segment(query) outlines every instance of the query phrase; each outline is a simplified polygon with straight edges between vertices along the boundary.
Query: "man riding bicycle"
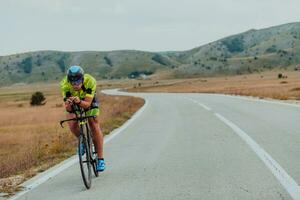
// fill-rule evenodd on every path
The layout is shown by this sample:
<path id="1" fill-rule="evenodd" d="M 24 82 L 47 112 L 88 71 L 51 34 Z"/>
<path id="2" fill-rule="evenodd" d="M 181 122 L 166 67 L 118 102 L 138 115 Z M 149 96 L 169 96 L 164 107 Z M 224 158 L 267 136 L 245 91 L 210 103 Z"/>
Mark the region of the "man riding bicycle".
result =
<path id="1" fill-rule="evenodd" d="M 99 106 L 96 95 L 96 80 L 92 76 L 88 74 L 84 74 L 83 69 L 79 66 L 71 66 L 68 70 L 66 75 L 60 83 L 61 92 L 64 99 L 66 111 L 67 111 L 67 119 L 71 119 L 75 117 L 75 114 L 72 109 L 72 105 L 75 104 L 83 108 L 88 116 L 97 116 L 94 118 L 89 118 L 88 123 L 93 135 L 93 140 L 98 157 L 96 164 L 97 166 L 97 171 L 101 172 L 105 170 L 105 164 L 103 156 L 103 135 L 100 128 L 99 121 Z M 79 137 L 80 131 L 77 121 L 69 121 L 68 124 L 71 131 L 76 137 Z M 85 147 L 79 147 L 84 148 Z"/>

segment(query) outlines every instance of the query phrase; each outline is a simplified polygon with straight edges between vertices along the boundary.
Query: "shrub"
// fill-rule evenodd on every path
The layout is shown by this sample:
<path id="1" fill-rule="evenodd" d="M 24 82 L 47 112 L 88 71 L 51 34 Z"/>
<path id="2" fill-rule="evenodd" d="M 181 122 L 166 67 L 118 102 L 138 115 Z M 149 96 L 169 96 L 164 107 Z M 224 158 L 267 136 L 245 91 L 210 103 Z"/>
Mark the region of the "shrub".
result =
<path id="1" fill-rule="evenodd" d="M 39 57 L 36 62 L 37 67 L 38 66 L 41 66 L 42 65 L 42 61 Z"/>
<path id="2" fill-rule="evenodd" d="M 265 52 L 268 53 L 274 53 L 278 50 L 277 49 L 276 45 L 272 45 L 271 47 L 267 48 Z"/>
<path id="3" fill-rule="evenodd" d="M 151 59 L 156 62 L 162 65 L 168 66 L 167 65 L 169 64 L 168 60 L 164 57 L 158 54 L 155 54 Z"/>
<path id="4" fill-rule="evenodd" d="M 69 57 L 68 54 L 63 54 L 60 58 L 56 63 L 57 63 L 62 73 L 64 73 L 66 69 L 67 63 L 66 65 L 66 61 L 68 58 Z"/>
<path id="5" fill-rule="evenodd" d="M 104 59 L 107 65 L 109 65 L 111 68 L 113 66 L 112 61 L 106 56 L 105 55 Z"/>
<path id="6" fill-rule="evenodd" d="M 244 41 L 242 36 L 238 36 L 240 37 L 234 37 L 228 38 L 222 41 L 223 45 L 225 45 L 229 51 L 233 53 L 236 52 L 242 52 L 244 49 Z"/>
<path id="7" fill-rule="evenodd" d="M 30 74 L 32 70 L 32 57 L 28 57 L 21 62 L 21 67 L 23 68 L 24 72 Z"/>
<path id="8" fill-rule="evenodd" d="M 278 74 L 278 79 L 285 79 L 289 77 L 285 75 L 284 75 L 281 73 Z"/>
<path id="9" fill-rule="evenodd" d="M 36 106 L 45 105 L 46 101 L 45 103 L 46 98 L 45 98 L 43 93 L 38 91 L 39 92 L 36 92 L 33 94 L 32 95 L 30 104 L 33 106 Z"/>
<path id="10" fill-rule="evenodd" d="M 151 75 L 154 73 L 151 71 L 144 70 L 146 71 L 134 71 L 129 74 L 128 75 L 129 78 L 136 78 L 142 75 L 142 74 L 147 75 Z"/>

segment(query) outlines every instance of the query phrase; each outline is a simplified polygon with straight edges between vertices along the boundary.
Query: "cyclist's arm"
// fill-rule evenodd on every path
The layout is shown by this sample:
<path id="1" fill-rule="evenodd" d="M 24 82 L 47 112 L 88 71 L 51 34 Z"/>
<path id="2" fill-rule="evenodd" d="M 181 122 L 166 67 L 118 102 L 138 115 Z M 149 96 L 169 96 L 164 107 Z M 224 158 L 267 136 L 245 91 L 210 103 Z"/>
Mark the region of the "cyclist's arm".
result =
<path id="1" fill-rule="evenodd" d="M 74 102 L 78 103 L 79 106 L 85 109 L 89 108 L 91 105 L 93 98 L 94 97 L 87 96 L 82 100 L 80 102 L 80 100 L 76 102 L 76 101 Z"/>
<path id="2" fill-rule="evenodd" d="M 60 83 L 60 88 L 64 103 L 66 111 L 71 112 L 72 110 L 72 101 L 68 98 L 71 97 L 71 96 L 70 90 L 67 84 L 67 79 L 65 76 L 62 81 Z"/>
<path id="3" fill-rule="evenodd" d="M 85 86 L 86 86 L 86 94 L 83 100 L 82 99 L 79 105 L 81 107 L 85 109 L 89 108 L 90 107 L 94 97 L 96 90 L 96 80 L 92 77 L 91 76 L 88 82 L 87 82 Z M 78 103 L 80 102 L 75 102 Z"/>

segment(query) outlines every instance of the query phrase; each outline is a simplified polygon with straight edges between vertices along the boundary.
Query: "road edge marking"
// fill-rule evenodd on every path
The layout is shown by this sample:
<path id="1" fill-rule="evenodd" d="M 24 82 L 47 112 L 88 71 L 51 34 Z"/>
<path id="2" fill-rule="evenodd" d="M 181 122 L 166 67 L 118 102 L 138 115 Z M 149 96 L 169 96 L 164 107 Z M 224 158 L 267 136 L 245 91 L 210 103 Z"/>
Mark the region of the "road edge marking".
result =
<path id="1" fill-rule="evenodd" d="M 212 109 L 204 104 L 198 101 L 191 98 L 185 97 L 184 98 L 191 101 L 196 104 L 197 104 L 202 107 L 208 111 L 211 111 Z"/>
<path id="2" fill-rule="evenodd" d="M 28 192 L 32 190 L 50 179 L 54 177 L 60 173 L 78 162 L 78 158 L 76 154 L 58 164 L 39 174 L 26 181 L 22 184 L 21 185 L 24 189 L 24 190 L 20 192 L 9 198 L 9 200 L 15 200 L 19 198 Z M 145 97 L 144 99 L 145 103 L 144 104 L 137 112 L 135 112 L 133 116 L 128 120 L 120 127 L 114 130 L 108 135 L 104 137 L 104 144 L 108 143 L 110 141 L 117 136 L 124 130 L 134 122 L 144 111 L 148 105 L 148 101 Z"/>
<path id="3" fill-rule="evenodd" d="M 232 129 L 235 133 L 241 137 L 241 138 L 254 152 L 263 162 L 281 184 L 290 195 L 293 199 L 298 200 L 300 199 L 300 188 L 296 181 L 271 157 L 268 153 L 245 132 L 232 122 L 227 119 L 221 115 L 217 113 L 214 113 L 215 116 Z"/>

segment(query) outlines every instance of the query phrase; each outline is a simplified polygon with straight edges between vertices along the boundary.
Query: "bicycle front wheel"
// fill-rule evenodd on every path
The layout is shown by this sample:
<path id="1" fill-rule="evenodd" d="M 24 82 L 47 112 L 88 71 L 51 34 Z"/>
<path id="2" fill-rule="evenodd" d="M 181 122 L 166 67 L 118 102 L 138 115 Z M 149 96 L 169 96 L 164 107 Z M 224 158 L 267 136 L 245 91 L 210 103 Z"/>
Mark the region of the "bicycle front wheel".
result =
<path id="1" fill-rule="evenodd" d="M 86 139 L 87 138 L 83 136 L 85 135 L 80 135 L 79 137 L 78 146 L 78 150 L 79 162 L 82 176 L 84 184 L 88 190 L 91 186 L 91 160 L 89 148 L 89 145 Z"/>
<path id="2" fill-rule="evenodd" d="M 97 153 L 95 150 L 95 148 L 94 144 L 92 144 L 91 153 L 92 154 L 91 157 L 91 162 L 94 173 L 94 174 L 97 178 L 99 175 L 99 174 L 96 167 Z"/>

